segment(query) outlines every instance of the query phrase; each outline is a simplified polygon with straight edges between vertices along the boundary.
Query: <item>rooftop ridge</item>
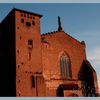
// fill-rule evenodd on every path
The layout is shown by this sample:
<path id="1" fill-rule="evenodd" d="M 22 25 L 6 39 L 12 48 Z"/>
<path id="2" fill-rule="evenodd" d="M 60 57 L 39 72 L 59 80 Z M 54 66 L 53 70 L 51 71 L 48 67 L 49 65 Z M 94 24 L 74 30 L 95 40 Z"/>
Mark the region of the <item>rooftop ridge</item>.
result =
<path id="1" fill-rule="evenodd" d="M 54 34 L 57 32 L 60 32 L 58 31 L 51 31 L 53 32 L 42 33 L 41 36 Z"/>
<path id="2" fill-rule="evenodd" d="M 36 13 L 24 10 L 16 8 L 11 9 L 14 10 L 16 10 L 22 12 L 29 13 L 30 14 L 34 14 L 34 15 L 42 17 L 43 15 Z"/>
<path id="3" fill-rule="evenodd" d="M 72 36 L 65 32 L 66 34 L 67 35 L 73 39 L 81 44 L 83 44 L 81 42 Z"/>
<path id="4" fill-rule="evenodd" d="M 84 44 L 86 43 L 83 44 L 83 41 L 80 41 L 73 37 L 67 33 L 63 31 L 63 32 L 71 38 L 73 39 L 82 45 L 86 45 Z M 54 34 L 57 32 L 62 32 L 60 31 L 56 30 L 58 31 L 46 32 L 48 33 L 42 33 L 41 36 L 45 36 L 49 35 Z"/>
<path id="5" fill-rule="evenodd" d="M 67 35 L 76 41 L 83 45 L 85 45 L 85 41 L 81 40 L 83 41 L 80 41 L 72 36 L 65 32 L 66 34 Z M 83 44 L 83 42 L 84 42 L 84 43 Z"/>
<path id="6" fill-rule="evenodd" d="M 43 15 L 36 13 L 35 13 L 28 11 L 16 8 L 12 8 L 14 9 L 11 9 L 8 13 L 3 19 L 3 21 L 2 19 L 0 23 L 2 23 L 8 16 L 16 11 L 24 12 L 25 13 L 32 14 L 36 16 L 40 16 L 40 19 Z"/>

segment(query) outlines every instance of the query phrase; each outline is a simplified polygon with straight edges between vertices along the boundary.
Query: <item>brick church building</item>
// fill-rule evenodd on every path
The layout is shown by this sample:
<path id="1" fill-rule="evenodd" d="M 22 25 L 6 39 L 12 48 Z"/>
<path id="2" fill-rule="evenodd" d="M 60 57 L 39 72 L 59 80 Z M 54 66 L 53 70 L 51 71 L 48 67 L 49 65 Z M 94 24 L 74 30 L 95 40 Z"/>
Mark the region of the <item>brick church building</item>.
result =
<path id="1" fill-rule="evenodd" d="M 86 50 L 86 46 L 84 41 L 81 42 L 75 39 L 66 33 L 64 31 L 61 25 L 61 20 L 59 16 L 58 19 L 58 27 L 57 31 L 52 32 L 44 34 L 41 34 L 40 29 L 40 19 L 42 15 L 22 10 L 14 8 L 4 19 L 0 24 L 0 78 L 0 96 L 17 96 L 30 97 L 37 96 L 41 97 L 41 96 L 45 97 L 45 96 L 49 97 L 54 96 L 62 96 L 60 97 L 67 96 L 97 96 L 98 94 L 98 86 L 96 73 L 89 61 L 87 60 L 86 53 L 85 48 Z"/>

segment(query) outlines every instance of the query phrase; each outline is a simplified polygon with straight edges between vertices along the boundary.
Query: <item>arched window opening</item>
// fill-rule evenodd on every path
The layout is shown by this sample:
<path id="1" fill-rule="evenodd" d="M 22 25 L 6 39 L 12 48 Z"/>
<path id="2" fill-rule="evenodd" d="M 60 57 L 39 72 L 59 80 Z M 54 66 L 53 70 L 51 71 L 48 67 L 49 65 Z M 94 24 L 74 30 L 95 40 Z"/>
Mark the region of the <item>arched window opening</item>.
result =
<path id="1" fill-rule="evenodd" d="M 61 78 L 71 78 L 71 69 L 69 57 L 65 54 L 63 54 L 60 58 L 60 68 L 61 74 Z"/>

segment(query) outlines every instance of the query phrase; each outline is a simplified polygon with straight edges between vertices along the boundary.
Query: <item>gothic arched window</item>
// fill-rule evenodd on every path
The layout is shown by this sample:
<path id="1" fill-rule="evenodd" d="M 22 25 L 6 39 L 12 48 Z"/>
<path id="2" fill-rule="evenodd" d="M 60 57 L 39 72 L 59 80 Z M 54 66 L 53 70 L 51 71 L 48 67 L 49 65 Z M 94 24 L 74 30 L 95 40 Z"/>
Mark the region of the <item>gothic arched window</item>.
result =
<path id="1" fill-rule="evenodd" d="M 65 54 L 62 54 L 61 58 L 60 56 L 60 66 L 61 78 L 71 78 L 71 69 L 69 57 Z"/>

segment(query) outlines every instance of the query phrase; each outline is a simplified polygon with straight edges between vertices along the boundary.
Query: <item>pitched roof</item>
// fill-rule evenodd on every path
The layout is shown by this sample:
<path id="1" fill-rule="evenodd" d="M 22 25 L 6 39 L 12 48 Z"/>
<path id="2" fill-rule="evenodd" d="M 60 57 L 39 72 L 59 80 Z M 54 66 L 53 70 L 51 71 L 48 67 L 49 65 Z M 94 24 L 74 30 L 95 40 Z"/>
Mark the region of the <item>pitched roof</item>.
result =
<path id="1" fill-rule="evenodd" d="M 94 69 L 88 60 L 84 60 L 85 64 L 94 72 L 96 71 Z"/>
<path id="2" fill-rule="evenodd" d="M 85 43 L 86 42 L 82 41 L 81 42 L 73 37 L 67 33 L 63 31 L 51 31 L 53 32 L 43 33 L 41 34 L 41 38 L 42 36 L 46 36 L 53 35 L 59 32 L 63 32 L 68 36 L 73 39 L 79 43 L 83 45 L 85 45 Z"/>

